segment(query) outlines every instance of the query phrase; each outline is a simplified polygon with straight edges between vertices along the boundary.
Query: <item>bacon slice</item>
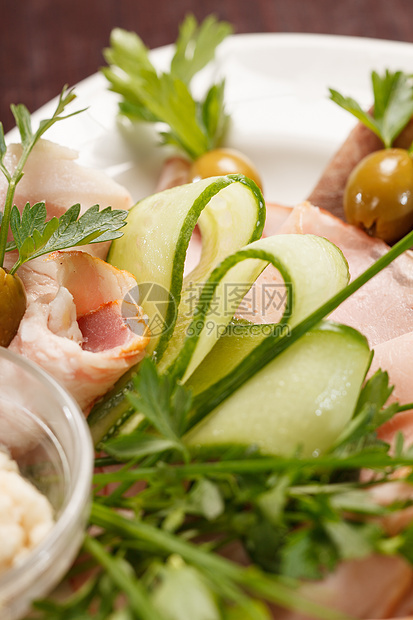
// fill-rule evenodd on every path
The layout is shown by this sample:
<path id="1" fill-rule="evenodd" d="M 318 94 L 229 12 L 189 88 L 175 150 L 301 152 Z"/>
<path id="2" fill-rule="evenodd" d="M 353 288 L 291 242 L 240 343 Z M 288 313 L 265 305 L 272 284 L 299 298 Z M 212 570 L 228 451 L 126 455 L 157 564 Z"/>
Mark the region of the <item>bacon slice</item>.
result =
<path id="1" fill-rule="evenodd" d="M 138 293 L 135 277 L 125 271 L 121 271 L 99 259 L 80 251 L 55 252 L 46 257 L 32 261 L 21 268 L 20 274 L 27 292 L 27 308 L 18 331 L 9 348 L 33 360 L 59 380 L 75 398 L 83 410 L 87 411 L 96 399 L 103 394 L 131 367 L 142 359 L 149 337 L 144 315 L 139 305 L 133 301 Z"/>
<path id="2" fill-rule="evenodd" d="M 81 214 L 91 206 L 98 204 L 101 209 L 110 206 L 114 209 L 129 209 L 132 205 L 132 198 L 127 190 L 101 171 L 84 167 L 76 163 L 77 152 L 46 140 L 40 140 L 35 146 L 24 168 L 24 174 L 17 186 L 14 200 L 20 211 L 28 201 L 32 205 L 40 201 L 45 201 L 49 220 L 54 216 L 59 217 L 70 207 L 74 204 L 81 203 Z M 13 144 L 8 147 L 4 160 L 4 164 L 10 172 L 14 171 L 20 157 L 22 149 L 21 144 Z M 88 252 L 103 258 L 107 255 L 109 242 L 87 245 Z M 7 183 L 4 175 L 0 175 L 0 204 L 4 204 L 7 188 Z"/>

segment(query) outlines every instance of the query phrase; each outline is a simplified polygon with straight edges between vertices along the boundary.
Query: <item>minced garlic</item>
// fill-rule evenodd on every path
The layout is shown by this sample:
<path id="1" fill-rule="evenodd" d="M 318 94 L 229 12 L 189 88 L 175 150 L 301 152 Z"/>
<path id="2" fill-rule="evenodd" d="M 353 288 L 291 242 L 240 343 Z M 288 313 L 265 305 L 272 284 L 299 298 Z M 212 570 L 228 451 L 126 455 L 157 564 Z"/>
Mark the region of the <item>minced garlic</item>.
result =
<path id="1" fill-rule="evenodd" d="M 43 495 L 28 481 L 21 476 L 17 464 L 5 453 L 0 450 L 0 574 L 22 562 L 29 552 L 42 541 L 53 525 L 53 510 L 47 498 Z"/>

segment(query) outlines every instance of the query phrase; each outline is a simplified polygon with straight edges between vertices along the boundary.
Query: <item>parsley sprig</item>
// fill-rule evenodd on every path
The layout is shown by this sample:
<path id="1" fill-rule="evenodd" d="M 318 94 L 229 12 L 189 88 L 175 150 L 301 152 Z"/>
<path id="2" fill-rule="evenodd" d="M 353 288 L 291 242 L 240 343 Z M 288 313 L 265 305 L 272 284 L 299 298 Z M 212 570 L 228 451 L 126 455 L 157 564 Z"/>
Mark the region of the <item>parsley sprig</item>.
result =
<path id="1" fill-rule="evenodd" d="M 97 466 L 120 464 L 118 468 L 94 475 L 95 489 L 90 525 L 99 527 L 99 535 L 86 538 L 84 550 L 89 554 L 74 567 L 72 575 L 94 567 L 93 575 L 81 590 L 64 602 L 41 602 L 37 606 L 48 620 L 89 618 L 91 606 L 98 609 L 96 618 L 189 620 L 244 618 L 253 620 L 270 620 L 269 604 L 276 604 L 330 620 L 343 616 L 303 598 L 297 589 L 298 579 L 320 579 L 344 560 L 362 558 L 374 553 L 399 555 L 413 562 L 410 546 L 413 534 L 412 525 L 394 536 L 385 529 L 383 518 L 412 505 L 412 499 L 399 500 L 383 505 L 368 491 L 390 482 L 395 471 L 405 466 L 405 475 L 397 480 L 412 484 L 413 449 L 405 447 L 399 437 L 394 452 L 376 435 L 379 426 L 403 408 L 396 404 L 386 405 L 391 390 L 386 372 L 379 371 L 367 382 L 360 395 L 352 422 L 328 452 L 316 458 L 262 456 L 250 446 L 204 448 L 201 452 L 181 446 L 186 429 L 190 426 L 193 404 L 190 392 L 178 382 L 159 374 L 153 361 L 148 358 L 144 362 L 130 399 L 142 416 L 139 428 L 110 440 L 103 446 L 108 456 L 97 459 Z M 252 563 L 247 567 L 227 558 L 227 550 L 233 547 L 245 550 Z M 139 493 L 131 493 L 131 485 L 145 482 Z M 110 494 L 103 492 L 107 484 L 116 485 Z M 373 472 L 370 477 L 360 477 L 361 469 Z"/>
<path id="2" fill-rule="evenodd" d="M 337 617 L 337 612 L 313 606 L 297 596 L 297 579 L 321 579 L 342 560 L 363 558 L 373 553 L 401 556 L 412 563 L 413 525 L 394 535 L 385 530 L 385 518 L 412 506 L 412 499 L 401 499 L 382 505 L 370 490 L 390 482 L 396 471 L 399 483 L 412 484 L 413 450 L 405 448 L 401 435 L 397 438 L 393 454 L 378 437 L 377 428 L 396 413 L 413 405 L 386 404 L 391 392 L 387 374 L 380 371 L 368 381 L 362 392 L 352 421 L 330 451 L 317 458 L 302 459 L 299 452 L 288 457 L 263 457 L 250 446 L 204 448 L 200 453 L 189 447 L 185 455 L 181 447 L 185 432 L 245 379 L 306 332 L 366 282 L 412 245 L 413 233 L 410 233 L 344 289 L 292 330 L 288 339 L 268 340 L 268 346 L 259 350 L 245 376 L 237 372 L 225 386 L 218 386 L 212 404 L 193 399 L 178 382 L 160 377 L 150 358 L 144 361 L 131 399 L 143 418 L 137 429 L 109 441 L 102 447 L 109 456 L 96 460 L 96 466 L 121 464 L 120 469 L 96 474 L 91 524 L 100 528 L 101 535 L 95 538 L 93 551 L 86 545 L 93 557 L 76 567 L 77 572 L 95 567 L 97 571 L 92 586 L 64 603 L 53 603 L 53 616 L 43 616 L 49 620 L 87 617 L 92 604 L 125 618 L 146 618 L 151 612 L 136 615 L 128 593 L 134 582 L 150 608 L 154 605 L 164 620 L 204 620 L 205 596 L 215 605 L 213 618 L 225 620 L 236 617 L 270 620 L 269 604 L 274 603 L 325 618 Z M 245 550 L 253 564 L 250 569 L 222 557 L 232 545 Z M 125 562 L 127 580 L 125 584 L 116 567 L 110 560 Z M 182 609 L 190 589 L 197 603 L 195 607 Z M 162 393 L 162 406 L 153 406 L 154 393 Z M 115 612 L 115 602 L 124 599 L 123 610 Z M 360 478 L 360 470 L 371 471 L 371 478 Z M 109 483 L 117 485 L 108 495 L 103 492 Z M 130 488 L 135 483 L 140 484 L 139 492 Z M 140 444 L 144 433 L 146 443 Z"/>
<path id="3" fill-rule="evenodd" d="M 334 89 L 330 89 L 330 99 L 355 116 L 381 139 L 386 149 L 390 148 L 394 140 L 406 126 L 413 114 L 413 87 L 412 76 L 399 71 L 393 72 L 386 70 L 382 77 L 374 70 L 371 75 L 374 99 L 373 109 L 371 114 L 361 108 L 357 101 L 350 97 L 345 97 Z"/>
<path id="4" fill-rule="evenodd" d="M 142 457 L 146 455 L 159 453 L 164 450 L 177 450 L 186 460 L 188 456 L 188 450 L 181 438 L 186 426 L 187 417 L 191 409 L 192 401 L 190 393 L 182 386 L 173 382 L 173 378 L 169 374 L 159 375 L 151 362 L 146 360 L 140 365 L 139 374 L 134 377 L 135 391 L 128 394 L 129 401 L 136 411 L 142 412 L 146 420 L 158 433 L 157 435 L 143 431 L 139 431 L 128 437 L 123 437 L 119 448 L 125 458 L 138 456 Z"/>
<path id="5" fill-rule="evenodd" d="M 99 212 L 99 205 L 91 206 L 80 218 L 80 204 L 76 204 L 69 208 L 60 218 L 54 217 L 46 222 L 47 213 L 45 203 L 41 202 L 31 206 L 27 203 L 22 213 L 14 206 L 11 212 L 10 227 L 12 231 L 14 240 L 7 245 L 7 251 L 18 249 L 18 259 L 10 270 L 11 275 L 24 263 L 48 253 L 81 245 L 113 240 L 123 234 L 118 230 L 124 226 L 127 212 L 122 210 L 113 210 L 108 207 Z"/>
<path id="6" fill-rule="evenodd" d="M 18 249 L 18 258 L 10 271 L 11 275 L 24 263 L 43 254 L 84 244 L 111 240 L 121 236 L 119 229 L 125 225 L 126 211 L 107 209 L 100 211 L 97 205 L 91 207 L 79 219 L 80 205 L 74 205 L 59 218 L 54 217 L 48 221 L 45 203 L 41 202 L 31 206 L 27 204 L 21 214 L 13 202 L 16 188 L 24 173 L 24 167 L 33 148 L 47 130 L 57 122 L 64 120 L 83 111 L 79 110 L 64 115 L 65 108 L 76 98 L 74 92 L 65 86 L 60 95 L 55 109 L 51 117 L 41 121 L 37 130 L 33 132 L 30 113 L 22 103 L 11 107 L 21 139 L 22 153 L 13 172 L 8 170 L 4 162 L 7 149 L 3 128 L 0 122 L 0 170 L 7 179 L 8 187 L 1 220 L 0 237 L 0 268 L 4 263 L 5 252 Z M 13 241 L 7 242 L 9 228 L 13 235 Z"/>
<path id="7" fill-rule="evenodd" d="M 196 101 L 191 94 L 190 85 L 193 78 L 214 56 L 216 48 L 233 29 L 227 22 L 218 22 L 215 17 L 209 16 L 199 26 L 193 15 L 188 15 L 181 26 L 169 72 L 158 73 L 150 59 L 148 50 L 137 34 L 117 28 L 112 31 L 110 41 L 111 47 L 105 50 L 104 55 L 109 67 L 102 68 L 102 72 L 109 81 L 111 90 L 123 96 L 119 108 L 122 115 L 134 121 L 143 121 L 161 124 L 160 134 L 163 144 L 171 145 L 182 151 L 191 159 L 195 159 L 207 151 L 219 145 L 223 137 L 228 120 L 224 110 L 224 82 L 212 85 L 202 100 Z"/>

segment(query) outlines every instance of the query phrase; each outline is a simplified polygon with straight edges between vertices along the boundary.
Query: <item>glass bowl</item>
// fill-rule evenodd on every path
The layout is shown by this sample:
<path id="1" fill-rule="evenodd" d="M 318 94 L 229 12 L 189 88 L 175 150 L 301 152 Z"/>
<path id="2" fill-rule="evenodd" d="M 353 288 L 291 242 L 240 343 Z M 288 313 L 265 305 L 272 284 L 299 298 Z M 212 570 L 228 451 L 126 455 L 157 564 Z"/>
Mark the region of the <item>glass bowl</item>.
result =
<path id="1" fill-rule="evenodd" d="M 49 500 L 54 510 L 55 523 L 42 542 L 29 553 L 22 562 L 0 574 L 0 620 L 16 620 L 23 617 L 29 610 L 33 601 L 46 596 L 61 579 L 72 563 L 82 543 L 84 531 L 89 512 L 93 466 L 93 447 L 90 434 L 84 417 L 77 404 L 58 382 L 40 368 L 24 358 L 0 347 L 0 449 L 5 449 L 18 464 L 22 475 L 33 483 Z"/>

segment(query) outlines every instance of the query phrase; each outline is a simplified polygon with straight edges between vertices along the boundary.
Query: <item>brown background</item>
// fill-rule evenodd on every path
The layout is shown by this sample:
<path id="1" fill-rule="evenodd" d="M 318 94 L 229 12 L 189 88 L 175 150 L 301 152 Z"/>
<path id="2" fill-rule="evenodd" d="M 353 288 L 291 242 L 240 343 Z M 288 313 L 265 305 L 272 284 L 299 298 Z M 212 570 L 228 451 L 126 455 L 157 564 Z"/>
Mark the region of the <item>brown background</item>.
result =
<path id="1" fill-rule="evenodd" d="M 187 12 L 191 12 L 200 20 L 211 13 L 232 23 L 236 33 L 257 32 L 299 32 L 350 35 L 408 41 L 413 41 L 413 0 L 0 0 L 0 116 L 6 131 L 14 126 L 9 103 L 25 103 L 32 112 L 57 94 L 65 83 L 72 85 L 96 71 L 103 62 L 101 50 L 108 44 L 111 28 L 118 26 L 138 32 L 148 47 L 152 48 L 173 42 L 176 38 L 179 24 Z"/>

